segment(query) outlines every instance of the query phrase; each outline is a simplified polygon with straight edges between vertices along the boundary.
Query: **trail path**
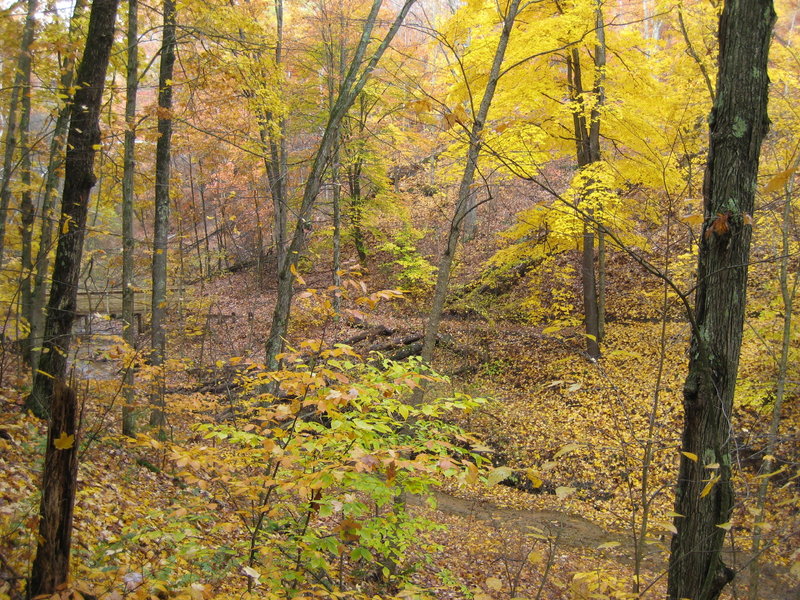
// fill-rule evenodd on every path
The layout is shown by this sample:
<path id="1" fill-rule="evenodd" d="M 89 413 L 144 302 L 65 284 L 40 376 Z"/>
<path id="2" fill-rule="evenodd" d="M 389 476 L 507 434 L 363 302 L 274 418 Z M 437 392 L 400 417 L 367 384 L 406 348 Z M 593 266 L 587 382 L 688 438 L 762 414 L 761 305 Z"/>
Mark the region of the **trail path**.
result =
<path id="1" fill-rule="evenodd" d="M 502 507 L 485 500 L 460 498 L 436 489 L 433 494 L 436 501 L 436 511 L 470 520 L 482 521 L 496 527 L 514 530 L 520 533 L 530 532 L 532 527 L 558 537 L 558 544 L 572 548 L 588 548 L 595 549 L 602 544 L 617 541 L 620 545 L 614 549 L 615 561 L 628 565 L 633 565 L 633 545 L 629 537 L 608 531 L 584 517 L 554 510 L 527 510 Z M 762 576 L 759 588 L 759 599 L 764 600 L 800 600 L 800 585 L 789 589 L 779 576 L 779 570 L 772 565 L 762 565 Z M 665 573 L 667 565 L 660 552 L 651 552 L 644 557 L 644 567 Z M 421 496 L 410 496 L 405 499 L 412 506 L 427 506 Z M 746 570 L 738 574 L 740 584 L 745 582 L 747 574 Z M 729 552 L 725 559 L 728 564 L 733 563 Z M 740 591 L 732 597 L 742 597 Z M 745 558 L 740 556 L 740 562 Z"/>

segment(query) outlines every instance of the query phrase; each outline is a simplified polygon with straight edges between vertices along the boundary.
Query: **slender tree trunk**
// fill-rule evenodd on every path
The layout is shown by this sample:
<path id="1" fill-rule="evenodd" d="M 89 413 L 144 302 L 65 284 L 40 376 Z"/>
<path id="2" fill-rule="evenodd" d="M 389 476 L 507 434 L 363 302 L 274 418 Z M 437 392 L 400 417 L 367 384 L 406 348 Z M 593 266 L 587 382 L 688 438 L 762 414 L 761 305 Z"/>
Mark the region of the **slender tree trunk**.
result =
<path id="1" fill-rule="evenodd" d="M 598 342 L 602 343 L 604 339 L 605 333 L 606 282 L 606 252 L 605 235 L 603 231 L 598 231 L 598 235 L 597 284 L 598 327 Z"/>
<path id="2" fill-rule="evenodd" d="M 288 169 L 286 145 L 286 123 L 284 118 L 280 117 L 278 123 L 278 133 L 274 133 L 268 125 L 276 120 L 273 112 L 268 110 L 264 115 L 264 123 L 260 132 L 262 142 L 268 153 L 264 159 L 274 212 L 273 240 L 276 253 L 277 271 L 280 272 L 283 267 L 287 249 L 288 225 L 288 196 L 287 185 Z M 276 30 L 276 43 L 274 57 L 276 67 L 280 68 L 283 58 L 282 54 L 283 44 L 283 0 L 275 0 Z"/>
<path id="3" fill-rule="evenodd" d="M 201 248 L 201 242 L 197 222 L 198 213 L 195 194 L 195 185 L 193 171 L 192 157 L 189 154 L 188 161 L 188 169 L 190 189 L 190 197 L 193 217 L 192 220 L 195 239 L 194 244 L 198 258 L 198 263 L 200 272 L 201 288 L 202 289 L 204 275 L 203 266 L 203 260 Z M 200 217 L 205 221 L 205 216 L 204 214 Z"/>
<path id="4" fill-rule="evenodd" d="M 735 572 L 723 563 L 721 554 L 726 524 L 730 522 L 734 498 L 731 479 L 732 408 L 742 337 L 753 209 L 761 144 L 768 128 L 767 104 L 768 96 L 767 57 L 775 14 L 771 0 L 726 0 L 719 24 L 720 47 L 717 97 L 710 118 L 710 146 L 703 191 L 705 220 L 699 253 L 698 280 L 688 375 L 684 387 L 684 426 L 675 505 L 677 533 L 672 538 L 667 596 L 672 600 L 691 598 L 695 600 L 716 600 Z"/>
<path id="5" fill-rule="evenodd" d="M 294 271 L 304 244 L 312 209 L 316 201 L 326 169 L 331 157 L 332 150 L 338 139 L 341 122 L 358 96 L 397 32 L 415 0 L 405 0 L 388 31 L 370 58 L 366 61 L 365 56 L 383 0 L 373 0 L 373 4 L 363 26 L 363 32 L 326 125 L 307 179 L 298 213 L 298 219 L 286 257 L 278 276 L 278 295 L 265 351 L 267 367 L 272 371 L 278 367 L 277 355 L 282 351 L 288 326 L 293 291 Z"/>
<path id="6" fill-rule="evenodd" d="M 332 284 L 334 288 L 332 305 L 334 316 L 338 320 L 341 308 L 341 231 L 341 157 L 344 135 L 340 133 L 339 138 L 332 151 L 330 177 L 332 189 L 332 216 L 333 220 L 332 261 Z M 345 59 L 345 48 L 344 37 L 346 33 L 343 12 L 340 16 L 340 31 L 338 37 L 338 52 L 335 45 L 334 34 L 330 26 L 327 41 L 327 56 L 328 60 L 327 71 L 328 104 L 329 110 L 333 110 L 336 90 L 344 79 Z M 326 37 L 323 31 L 323 39 Z"/>
<path id="7" fill-rule="evenodd" d="M 501 68 L 512 29 L 516 18 L 520 0 L 511 0 L 504 17 L 502 30 L 494 56 L 487 83 L 477 114 L 475 114 L 470 132 L 465 166 L 459 188 L 454 215 L 450 223 L 446 246 L 439 262 L 436 284 L 426 326 L 421 355 L 425 362 L 431 362 L 448 288 L 452 265 L 457 247 L 464 218 L 469 208 L 469 199 L 473 192 L 473 183 L 481 148 L 483 131 L 488 114 L 501 73 Z M 421 401 L 421 394 L 415 394 L 415 401 Z"/>
<path id="8" fill-rule="evenodd" d="M 335 316 L 338 318 L 341 310 L 341 295 L 340 290 L 342 285 L 341 268 L 341 187 L 340 177 L 339 152 L 337 148 L 334 154 L 331 175 L 331 179 L 333 187 L 333 195 L 332 199 L 333 207 L 333 255 L 332 259 L 333 267 L 333 276 L 332 283 L 335 288 L 332 305 Z"/>
<path id="9" fill-rule="evenodd" d="M 760 555 L 766 517 L 765 509 L 770 480 L 769 474 L 773 471 L 774 452 L 777 445 L 785 395 L 792 337 L 792 324 L 794 303 L 800 279 L 800 274 L 795 273 L 792 282 L 789 276 L 790 240 L 792 221 L 793 178 L 790 177 L 785 187 L 782 221 L 782 250 L 779 271 L 779 283 L 783 308 L 783 325 L 774 404 L 763 462 L 759 471 L 761 478 L 757 492 L 751 550 L 751 560 L 749 572 L 749 600 L 757 600 L 760 576 Z M 793 166 L 795 171 L 800 163 L 799 156 Z"/>
<path id="10" fill-rule="evenodd" d="M 151 365 L 162 368 L 166 353 L 167 248 L 169 228 L 172 120 L 171 116 L 172 102 L 172 83 L 176 49 L 176 0 L 163 0 L 163 27 L 158 99 L 159 115 L 157 128 L 159 133 L 156 150 L 155 213 L 153 240 L 152 279 L 151 338 Z M 150 421 L 151 426 L 162 428 L 166 423 L 164 409 L 164 378 L 162 373 L 157 378 Z"/>
<path id="11" fill-rule="evenodd" d="M 467 201 L 467 206 L 465 212 L 462 239 L 464 243 L 471 241 L 477 233 L 478 216 L 477 212 L 478 204 L 478 189 L 473 187 Z"/>
<path id="12" fill-rule="evenodd" d="M 206 277 L 210 277 L 212 271 L 211 266 L 210 237 L 208 226 L 208 212 L 205 193 L 205 184 L 203 178 L 202 166 L 200 162 L 198 162 L 200 181 L 198 187 L 201 203 L 202 217 L 204 236 L 204 241 L 206 261 Z"/>
<path id="13" fill-rule="evenodd" d="M 35 31 L 35 14 L 38 2 L 34 0 L 29 0 L 20 49 L 9 107 L 9 112 L 5 127 L 6 133 L 2 178 L 0 180 L 0 267 L 3 262 L 6 225 L 10 218 L 11 180 L 14 170 L 14 156 L 17 142 L 16 135 L 16 127 L 18 104 L 26 88 L 26 81 L 30 81 L 31 63 L 31 48 Z"/>
<path id="14" fill-rule="evenodd" d="M 127 60 L 126 97 L 125 111 L 126 125 L 124 144 L 122 195 L 122 229 L 123 251 L 122 300 L 123 338 L 131 350 L 136 350 L 138 330 L 134 321 L 135 303 L 135 286 L 134 269 L 135 243 L 133 227 L 134 223 L 134 199 L 136 98 L 138 89 L 138 0 L 128 0 Z M 130 363 L 124 371 L 123 389 L 122 430 L 123 435 L 135 436 L 136 422 L 134 410 L 134 367 Z"/>
<path id="15" fill-rule="evenodd" d="M 3 174 L 0 180 L 0 265 L 3 265 L 3 256 L 5 248 L 6 224 L 10 219 L 11 193 L 11 178 L 14 173 L 14 156 L 17 146 L 17 107 L 26 87 L 26 75 L 30 81 L 31 61 L 31 46 L 36 25 L 36 0 L 28 0 L 28 9 L 23 30 L 13 87 L 11 91 L 11 100 L 8 106 L 8 117 L 5 128 L 6 132 L 5 149 L 3 156 Z"/>
<path id="16" fill-rule="evenodd" d="M 597 42 L 595 46 L 594 59 L 594 80 L 592 93 L 596 96 L 590 111 L 588 124 L 584 112 L 584 94 L 580 56 L 578 49 L 573 48 L 568 59 L 568 77 L 571 97 L 577 108 L 573 112 L 573 121 L 576 143 L 577 168 L 581 169 L 601 160 L 600 139 L 601 109 L 605 101 L 604 84 L 606 59 L 604 25 L 601 5 L 598 3 L 595 12 Z M 586 211 L 590 219 L 584 224 L 581 269 L 583 288 L 584 317 L 587 354 L 594 359 L 599 358 L 601 353 L 599 344 L 601 336 L 600 325 L 601 318 L 598 298 L 595 265 L 595 234 L 596 226 L 593 220 L 594 212 L 591 208 Z"/>
<path id="17" fill-rule="evenodd" d="M 48 442 L 46 449 L 38 542 L 28 590 L 28 596 L 51 595 L 68 580 L 72 522 L 77 474 L 77 405 L 75 395 L 65 383 L 67 355 L 69 351 L 71 326 L 73 322 L 90 190 L 94 182 L 93 166 L 96 148 L 100 141 L 99 119 L 106 72 L 113 40 L 117 0 L 93 0 L 84 53 L 77 75 L 78 88 L 72 103 L 59 240 L 45 328 L 45 346 L 40 367 L 34 378 L 32 393 L 27 400 L 27 407 L 40 415 L 49 414 Z"/>
<path id="18" fill-rule="evenodd" d="M 44 323 L 44 307 L 46 299 L 47 283 L 50 262 L 49 255 L 53 242 L 53 226 L 56 221 L 54 202 L 60 177 L 59 172 L 62 162 L 70 111 L 70 103 L 67 99 L 58 114 L 50 144 L 47 170 L 40 212 L 41 218 L 41 230 L 39 240 L 39 246 L 36 258 L 36 273 L 34 279 L 31 312 L 29 317 L 31 345 L 31 368 L 33 374 L 37 370 L 41 348 Z M 59 92 L 65 99 L 69 97 L 74 77 L 74 58 L 71 53 L 66 56 L 61 67 L 62 73 L 59 85 Z M 86 0 L 76 0 L 69 28 L 69 39 L 73 40 L 77 34 L 78 23 L 86 5 Z"/>
<path id="19" fill-rule="evenodd" d="M 29 322 L 32 314 L 32 306 L 33 240 L 33 232 L 35 217 L 35 209 L 32 198 L 32 181 L 31 174 L 33 149 L 30 143 L 31 91 L 32 56 L 29 49 L 26 55 L 26 60 L 20 62 L 20 66 L 25 69 L 23 73 L 23 85 L 21 89 L 21 108 L 19 134 L 19 145 L 21 157 L 20 164 L 21 169 L 20 176 L 21 189 L 20 198 L 21 220 L 21 274 L 20 283 L 21 313 Z M 33 339 L 29 332 L 23 346 L 23 355 L 26 361 L 30 364 L 32 360 Z M 37 0 L 29 0 L 28 13 L 35 15 Z"/>

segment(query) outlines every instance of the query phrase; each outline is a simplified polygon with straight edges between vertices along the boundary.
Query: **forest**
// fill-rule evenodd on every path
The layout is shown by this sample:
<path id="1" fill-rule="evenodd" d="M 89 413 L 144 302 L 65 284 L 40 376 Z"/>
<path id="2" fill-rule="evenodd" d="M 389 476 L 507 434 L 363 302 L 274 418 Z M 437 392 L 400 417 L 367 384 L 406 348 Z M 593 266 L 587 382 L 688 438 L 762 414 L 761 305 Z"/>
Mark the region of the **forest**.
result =
<path id="1" fill-rule="evenodd" d="M 347 600 L 718 600 L 800 600 L 800 326 L 794 308 L 800 307 L 800 5 L 790 0 L 0 0 L 0 600 L 332 599 Z"/>

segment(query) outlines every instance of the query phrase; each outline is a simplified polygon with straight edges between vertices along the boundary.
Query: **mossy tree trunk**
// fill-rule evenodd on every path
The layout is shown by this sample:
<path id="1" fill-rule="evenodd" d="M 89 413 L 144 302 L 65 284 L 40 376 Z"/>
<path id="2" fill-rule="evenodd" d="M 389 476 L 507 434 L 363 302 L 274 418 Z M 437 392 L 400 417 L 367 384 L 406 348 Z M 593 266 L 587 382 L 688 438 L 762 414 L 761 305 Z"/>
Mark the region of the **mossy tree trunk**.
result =
<path id="1" fill-rule="evenodd" d="M 122 288 L 122 314 L 124 326 L 123 337 L 130 348 L 134 349 L 136 345 L 137 330 L 134 320 L 134 284 L 134 257 L 135 245 L 133 229 L 134 219 L 134 182 L 136 133 L 135 128 L 136 98 L 138 87 L 138 0 L 128 0 L 127 59 L 126 100 L 125 109 L 126 127 L 124 139 L 123 175 L 122 188 L 122 239 L 123 243 Z M 133 407 L 134 399 L 134 372 L 131 364 L 124 370 L 123 392 L 122 429 L 123 435 L 134 436 L 136 423 Z"/>
<path id="2" fill-rule="evenodd" d="M 159 367 L 163 366 L 166 352 L 167 247 L 169 230 L 172 116 L 172 84 L 176 47 L 176 0 L 163 0 L 163 26 L 158 99 L 159 115 L 157 128 L 159 136 L 156 147 L 155 186 L 155 215 L 153 239 L 151 329 L 151 365 Z M 150 426 L 162 428 L 165 424 L 163 375 L 156 377 L 156 388 L 153 393 Z"/>
<path id="3" fill-rule="evenodd" d="M 720 53 L 717 92 L 710 119 L 710 147 L 704 183 L 704 231 L 699 249 L 698 281 L 688 375 L 684 386 L 684 407 L 685 417 L 675 507 L 677 532 L 672 539 L 669 569 L 668 595 L 670 599 L 715 600 L 735 574 L 722 560 L 722 547 L 734 500 L 731 477 L 732 410 L 743 328 L 752 218 L 761 144 L 768 128 L 767 104 L 768 94 L 767 57 L 775 15 L 772 0 L 727 0 L 719 24 Z"/>

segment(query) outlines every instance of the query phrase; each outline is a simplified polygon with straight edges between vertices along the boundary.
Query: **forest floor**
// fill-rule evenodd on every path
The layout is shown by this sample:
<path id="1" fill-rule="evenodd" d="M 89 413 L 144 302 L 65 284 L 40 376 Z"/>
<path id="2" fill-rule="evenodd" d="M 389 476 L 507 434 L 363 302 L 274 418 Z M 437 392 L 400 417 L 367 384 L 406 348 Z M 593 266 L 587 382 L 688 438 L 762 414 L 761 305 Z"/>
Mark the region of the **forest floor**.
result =
<path id="1" fill-rule="evenodd" d="M 492 461 L 513 471 L 503 485 L 460 486 L 446 479 L 434 494 L 436 509 L 410 495 L 405 501 L 442 528 L 429 534 L 434 546 L 419 544 L 420 568 L 412 579 L 440 599 L 630 597 L 635 569 L 634 550 L 646 499 L 649 523 L 639 566 L 642 597 L 664 597 L 665 567 L 672 525 L 670 493 L 680 448 L 681 396 L 688 328 L 676 319 L 661 325 L 643 306 L 640 289 L 629 287 L 615 305 L 627 305 L 608 326 L 604 357 L 596 363 L 584 357 L 580 332 L 570 326 L 554 332 L 522 323 L 479 315 L 449 315 L 442 327 L 444 338 L 435 366 L 453 378 L 428 390 L 431 396 L 461 392 L 490 399 L 482 408 L 458 418 L 459 425 L 479 435 L 492 450 Z M 140 597 L 124 578 L 155 563 L 169 563 L 176 573 L 193 571 L 192 563 L 174 555 L 175 517 L 185 514 L 184 502 L 194 502 L 170 465 L 164 447 L 130 444 L 117 434 L 117 410 L 119 358 L 112 342 L 116 333 L 113 322 L 81 348 L 77 367 L 96 380 L 80 384 L 88 401 L 78 500 L 75 521 L 77 574 L 89 574 L 88 565 L 103 565 L 118 553 L 130 552 L 124 566 L 110 571 L 106 585 L 107 598 Z M 259 288 L 253 274 L 245 271 L 203 283 L 172 302 L 171 355 L 178 357 L 168 377 L 171 439 L 188 448 L 204 443 L 191 428 L 197 421 L 220 418 L 218 412 L 232 393 L 226 388 L 239 361 L 260 360 L 274 293 Z M 22 578 L 30 562 L 43 432 L 42 423 L 20 415 L 21 395 L 13 386 L 24 384 L 25 374 L 7 363 L 0 421 L 0 556 L 3 573 Z M 796 483 L 789 481 L 773 492 L 770 515 L 779 534 L 763 557 L 761 599 L 774 600 L 800 598 L 797 574 L 789 574 L 799 545 Z M 327 322 L 313 302 L 300 299 L 291 333 L 294 341 L 323 334 L 331 344 L 365 331 L 349 321 Z M 422 331 L 421 303 L 381 304 L 367 319 L 392 330 L 391 340 L 400 340 Z M 753 494 L 754 472 L 747 459 L 754 451 L 746 434 L 765 429 L 763 411 L 744 405 L 738 413 L 741 467 L 736 487 L 745 498 Z M 741 504 L 734 519 L 727 561 L 746 579 L 748 530 L 746 508 Z M 217 581 L 209 574 L 209 585 L 190 597 L 212 597 L 211 589 L 231 589 L 235 582 Z M 137 538 L 138 550 L 122 549 L 135 528 L 154 532 Z M 325 288 L 325 273 L 307 275 L 307 287 Z M 725 597 L 742 598 L 746 587 L 737 582 Z M 800 422 L 797 405 L 789 408 L 788 424 Z M 355 345 L 362 352 L 377 343 L 374 338 Z M 221 521 L 235 523 L 235 515 L 221 515 Z M 780 451 L 796 458 L 796 447 Z M 213 570 L 215 558 L 202 568 Z"/>

